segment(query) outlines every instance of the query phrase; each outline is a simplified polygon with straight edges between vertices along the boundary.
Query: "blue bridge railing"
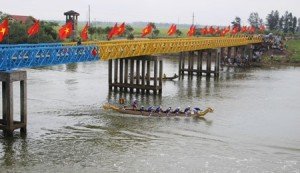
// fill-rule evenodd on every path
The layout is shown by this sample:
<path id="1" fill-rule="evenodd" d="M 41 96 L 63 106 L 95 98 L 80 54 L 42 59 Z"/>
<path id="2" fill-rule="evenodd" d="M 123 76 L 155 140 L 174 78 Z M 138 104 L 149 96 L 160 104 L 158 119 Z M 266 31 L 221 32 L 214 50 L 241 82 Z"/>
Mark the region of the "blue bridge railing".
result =
<path id="1" fill-rule="evenodd" d="M 19 48 L 28 48 L 43 47 L 59 47 L 63 46 L 63 43 L 41 43 L 37 44 L 0 44 L 0 50 L 3 49 Z"/>
<path id="2" fill-rule="evenodd" d="M 54 44 L 33 44 L 11 45 L 0 45 L 0 71 L 8 71 L 16 69 L 24 68 L 28 68 L 48 66 L 63 64 L 92 61 L 96 61 L 100 59 L 97 46 L 63 46 L 59 43 Z"/>

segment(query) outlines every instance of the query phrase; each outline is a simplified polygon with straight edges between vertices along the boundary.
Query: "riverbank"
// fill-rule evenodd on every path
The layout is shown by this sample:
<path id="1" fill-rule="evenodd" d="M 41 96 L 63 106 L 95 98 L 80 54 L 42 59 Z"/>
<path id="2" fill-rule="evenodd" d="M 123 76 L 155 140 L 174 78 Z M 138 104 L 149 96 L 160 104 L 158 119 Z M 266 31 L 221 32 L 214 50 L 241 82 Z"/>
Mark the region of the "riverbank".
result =
<path id="1" fill-rule="evenodd" d="M 286 44 L 286 49 L 282 51 L 274 49 L 267 51 L 262 58 L 262 65 L 287 65 L 300 66 L 300 39 L 296 39 L 298 40 L 289 40 Z"/>

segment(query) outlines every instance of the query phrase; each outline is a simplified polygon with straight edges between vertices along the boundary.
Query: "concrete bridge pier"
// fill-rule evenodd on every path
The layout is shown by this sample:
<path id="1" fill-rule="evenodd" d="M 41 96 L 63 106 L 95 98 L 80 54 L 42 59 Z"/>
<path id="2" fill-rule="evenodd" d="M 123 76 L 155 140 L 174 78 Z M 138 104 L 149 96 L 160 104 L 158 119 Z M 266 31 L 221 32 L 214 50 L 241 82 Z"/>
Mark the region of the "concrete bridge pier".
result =
<path id="1" fill-rule="evenodd" d="M 132 92 L 139 93 L 150 93 L 151 90 L 155 94 L 162 93 L 162 88 L 163 66 L 163 62 L 160 58 L 152 56 L 144 56 L 142 57 L 133 58 L 127 59 L 121 59 L 109 60 L 108 64 L 109 66 L 108 71 L 109 89 L 110 91 L 115 90 L 113 91 L 127 92 L 134 93 Z"/>
<path id="2" fill-rule="evenodd" d="M 2 83 L 2 118 L 0 118 L 0 129 L 3 130 L 5 135 L 9 135 L 9 136 L 13 135 L 13 131 L 20 128 L 21 134 L 26 134 L 27 130 L 27 75 L 26 71 L 11 71 L 9 72 L 0 72 L 0 80 Z M 15 82 L 20 82 L 20 120 L 14 120 L 13 89 L 13 83 Z"/>
<path id="3" fill-rule="evenodd" d="M 222 48 L 220 48 L 220 63 L 219 61 L 221 68 L 223 68 L 223 64 L 224 66 L 226 60 L 225 59 L 225 54 L 226 52 L 224 47 Z"/>
<path id="4" fill-rule="evenodd" d="M 249 62 L 253 62 L 253 56 L 254 46 L 251 44 L 247 46 L 249 53 Z"/>
<path id="5" fill-rule="evenodd" d="M 213 49 L 211 50 L 201 50 L 188 52 L 188 56 L 186 58 L 186 53 L 182 52 L 181 54 L 180 52 L 179 65 L 179 73 L 180 77 L 183 77 L 186 73 L 186 71 L 189 77 L 193 76 L 196 74 L 198 76 L 202 76 L 204 72 L 208 78 L 209 77 L 213 74 L 218 77 L 220 68 L 219 67 L 220 65 L 221 49 Z M 206 60 L 206 68 L 203 68 L 203 65 Z M 213 69 L 212 70 L 212 65 L 214 61 L 215 65 Z M 187 68 L 186 65 L 186 60 L 187 62 Z M 195 67 L 196 64 L 196 69 Z"/>

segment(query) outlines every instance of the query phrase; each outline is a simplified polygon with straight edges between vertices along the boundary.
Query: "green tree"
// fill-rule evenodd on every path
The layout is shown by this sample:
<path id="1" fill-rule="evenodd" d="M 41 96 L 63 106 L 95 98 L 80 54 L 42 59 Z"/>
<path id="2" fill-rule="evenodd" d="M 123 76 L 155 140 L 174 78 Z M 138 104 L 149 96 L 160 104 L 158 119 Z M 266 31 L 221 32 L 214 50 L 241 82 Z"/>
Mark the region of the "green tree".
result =
<path id="1" fill-rule="evenodd" d="M 152 38 L 157 38 L 159 35 L 160 31 L 158 29 L 154 29 L 152 33 Z"/>
<path id="2" fill-rule="evenodd" d="M 297 31 L 300 32 L 300 18 L 298 18 L 298 27 Z"/>
<path id="3" fill-rule="evenodd" d="M 297 32 L 297 17 L 293 17 L 293 33 Z"/>
<path id="4" fill-rule="evenodd" d="M 110 27 L 108 26 L 104 28 L 104 34 L 108 34 L 111 30 L 113 27 Z"/>
<path id="5" fill-rule="evenodd" d="M 241 27 L 241 18 L 237 16 L 238 17 L 235 17 L 234 21 L 231 22 L 231 23 L 233 27 L 234 28 L 238 28 L 240 31 Z"/>
<path id="6" fill-rule="evenodd" d="M 282 16 L 279 20 L 278 26 L 278 30 L 281 31 L 283 31 L 284 25 L 284 16 Z"/>
<path id="7" fill-rule="evenodd" d="M 1 11 L 0 12 L 0 21 L 1 21 L 5 18 L 6 18 L 8 14 L 4 13 Z"/>
<path id="8" fill-rule="evenodd" d="M 93 38 L 93 37 L 97 31 L 97 28 L 95 27 L 89 27 L 88 31 L 92 38 Z"/>
<path id="9" fill-rule="evenodd" d="M 176 34 L 179 38 L 182 34 L 182 30 L 181 32 L 178 28 L 176 31 Z"/>
<path id="10" fill-rule="evenodd" d="M 289 15 L 288 11 L 286 11 L 283 17 L 283 31 L 284 33 L 288 33 L 289 29 Z"/>
<path id="11" fill-rule="evenodd" d="M 258 13 L 256 12 L 252 12 L 249 17 L 248 21 L 250 25 L 256 27 L 254 28 L 259 28 L 262 24 L 263 26 L 263 20 L 260 18 Z"/>
<path id="12" fill-rule="evenodd" d="M 104 34 L 104 29 L 100 27 L 97 27 L 96 29 L 96 33 L 99 35 Z"/>
<path id="13" fill-rule="evenodd" d="M 58 26 L 58 24 L 53 22 L 47 22 L 41 21 L 40 24 L 40 30 L 36 35 L 32 36 L 29 37 L 27 33 L 28 28 L 33 24 L 32 22 L 28 22 L 24 24 L 17 22 L 10 22 L 9 27 L 10 25 L 10 30 L 9 34 L 5 39 L 3 43 L 4 44 L 15 44 L 34 43 L 43 43 L 56 42 L 58 33 L 54 29 L 55 26 Z"/>
<path id="14" fill-rule="evenodd" d="M 151 25 L 154 30 L 158 29 L 156 28 L 156 24 L 152 22 L 150 22 L 149 25 Z"/>
<path id="15" fill-rule="evenodd" d="M 279 16 L 279 12 L 276 10 L 277 11 L 273 11 L 269 14 L 268 15 L 266 19 L 267 23 L 266 23 L 269 28 L 269 30 L 278 30 L 279 26 L 279 20 L 280 20 Z"/>
<path id="16" fill-rule="evenodd" d="M 125 34 L 127 39 L 131 40 L 134 39 L 134 35 L 133 32 L 134 30 L 132 26 L 130 25 L 126 25 Z"/>
<path id="17" fill-rule="evenodd" d="M 290 33 L 294 33 L 294 31 L 293 24 L 294 26 L 293 21 L 293 17 L 292 13 L 289 13 L 288 16 L 288 32 Z"/>

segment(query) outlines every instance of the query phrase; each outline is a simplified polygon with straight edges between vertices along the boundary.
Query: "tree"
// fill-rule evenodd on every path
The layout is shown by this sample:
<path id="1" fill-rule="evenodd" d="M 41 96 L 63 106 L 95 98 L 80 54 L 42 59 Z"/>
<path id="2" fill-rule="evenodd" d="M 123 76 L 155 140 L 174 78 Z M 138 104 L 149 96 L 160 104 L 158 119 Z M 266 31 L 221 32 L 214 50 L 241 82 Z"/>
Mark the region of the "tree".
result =
<path id="1" fill-rule="evenodd" d="M 300 18 L 298 18 L 298 27 L 297 31 L 300 32 Z"/>
<path id="2" fill-rule="evenodd" d="M 293 33 L 297 32 L 297 17 L 294 17 L 293 20 Z"/>
<path id="3" fill-rule="evenodd" d="M 262 24 L 263 26 L 263 19 L 260 18 L 258 13 L 256 12 L 252 12 L 249 17 L 248 21 L 251 26 L 253 26 L 258 29 Z"/>
<path id="4" fill-rule="evenodd" d="M 181 32 L 178 28 L 176 31 L 176 35 L 180 37 L 182 34 L 182 30 Z"/>
<path id="5" fill-rule="evenodd" d="M 158 29 L 154 29 L 152 33 L 152 38 L 157 38 L 160 32 Z"/>
<path id="6" fill-rule="evenodd" d="M 92 27 L 92 26 L 88 28 L 88 31 L 91 36 L 92 38 L 95 33 L 96 33 L 97 29 L 96 27 Z"/>
<path id="7" fill-rule="evenodd" d="M 28 22 L 24 24 L 17 22 L 10 22 L 9 27 L 10 25 L 10 30 L 9 34 L 2 43 L 5 44 L 14 44 L 33 43 L 38 43 L 42 42 L 43 43 L 56 42 L 58 33 L 57 32 L 54 28 L 58 26 L 58 24 L 53 22 L 49 22 L 41 21 L 40 24 L 40 30 L 36 35 L 29 37 L 27 33 L 28 28 L 32 25 L 32 22 Z"/>
<path id="8" fill-rule="evenodd" d="M 96 29 L 96 33 L 99 35 L 103 34 L 104 33 L 104 29 L 100 27 L 97 27 Z"/>
<path id="9" fill-rule="evenodd" d="M 271 31 L 274 30 L 278 30 L 279 26 L 279 19 L 280 21 L 279 17 L 279 13 L 276 9 L 275 13 L 273 10 L 270 14 L 269 13 L 266 19 L 267 23 L 267 25 Z"/>
<path id="10" fill-rule="evenodd" d="M 151 25 L 154 30 L 158 29 L 156 28 L 156 24 L 152 22 L 150 22 L 149 25 Z"/>
<path id="11" fill-rule="evenodd" d="M 289 15 L 288 11 L 286 11 L 283 17 L 283 31 L 284 33 L 288 33 L 289 29 Z"/>
<path id="12" fill-rule="evenodd" d="M 282 16 L 279 20 L 278 26 L 278 30 L 283 31 L 284 25 L 284 16 Z"/>
<path id="13" fill-rule="evenodd" d="M 294 33 L 293 22 L 293 17 L 292 13 L 289 13 L 288 16 L 288 32 L 290 33 Z"/>
<path id="14" fill-rule="evenodd" d="M 274 23 L 276 23 L 276 25 L 275 29 L 278 30 L 279 26 L 277 25 L 279 25 L 279 21 L 280 17 L 278 10 L 276 10 L 274 14 Z"/>
<path id="15" fill-rule="evenodd" d="M 132 26 L 130 25 L 126 25 L 125 34 L 128 40 L 130 40 L 134 39 L 134 36 L 133 32 L 134 30 Z"/>
<path id="16" fill-rule="evenodd" d="M 126 33 L 132 33 L 134 30 L 132 26 L 130 25 L 126 25 Z"/>
<path id="17" fill-rule="evenodd" d="M 104 28 L 104 34 L 108 34 L 111 30 L 113 27 L 110 27 L 108 26 Z"/>
<path id="18" fill-rule="evenodd" d="M 1 11 L 0 12 L 0 21 L 2 21 L 6 16 L 7 18 L 7 14 L 6 14 Z"/>
<path id="19" fill-rule="evenodd" d="M 235 17 L 234 21 L 231 22 L 233 27 L 234 28 L 238 28 L 239 32 L 241 28 L 241 18 L 239 17 Z"/>

